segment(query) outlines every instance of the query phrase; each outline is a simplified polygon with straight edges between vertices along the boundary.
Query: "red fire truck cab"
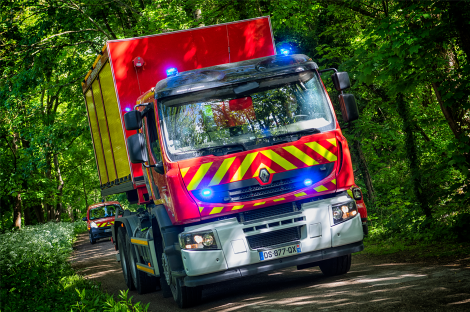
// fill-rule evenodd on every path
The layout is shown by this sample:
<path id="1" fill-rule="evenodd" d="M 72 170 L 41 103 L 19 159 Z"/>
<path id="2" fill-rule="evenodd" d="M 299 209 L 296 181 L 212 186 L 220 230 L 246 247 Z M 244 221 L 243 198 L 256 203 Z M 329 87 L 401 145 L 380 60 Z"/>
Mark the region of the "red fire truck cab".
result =
<path id="1" fill-rule="evenodd" d="M 367 214 L 360 189 L 355 185 L 348 143 L 343 135 L 329 96 L 319 74 L 331 70 L 333 83 L 338 92 L 343 121 L 349 122 L 359 118 L 354 95 L 342 93 L 350 86 L 348 74 L 331 69 L 320 70 L 315 62 L 306 55 L 282 53 L 276 56 L 268 17 L 217 26 L 224 29 L 229 45 L 229 58 L 204 58 L 206 53 L 217 53 L 207 47 L 203 49 L 196 43 L 213 40 L 219 28 L 194 29 L 193 40 L 195 48 L 178 52 L 184 60 L 204 59 L 206 66 L 193 65 L 173 59 L 171 54 L 162 55 L 158 64 L 143 76 L 156 83 L 137 98 L 133 109 L 124 114 L 127 155 L 132 166 L 141 166 L 149 203 L 146 210 L 142 209 L 136 213 L 124 212 L 123 217 L 115 220 L 113 235 L 127 286 L 143 294 L 161 288 L 164 296 L 172 296 L 181 308 L 197 304 L 201 298 L 202 286 L 292 266 L 301 269 L 319 265 L 325 275 L 343 274 L 349 271 L 352 253 L 363 250 L 363 227 Z M 137 83 L 126 88 L 142 89 L 144 79 Z M 242 36 L 229 36 L 235 27 Z M 133 73 L 120 68 L 121 75 Z M 126 55 L 126 59 L 133 60 L 135 55 Z M 217 46 L 220 53 L 227 51 Z M 119 53 L 127 54 L 123 47 Z"/>
<path id="2" fill-rule="evenodd" d="M 89 240 L 91 244 L 95 244 L 98 239 L 112 237 L 112 231 L 111 227 L 114 223 L 116 217 L 122 209 L 120 203 L 116 201 L 109 201 L 107 202 L 103 202 L 91 205 L 88 208 L 86 217 L 83 217 L 82 220 L 87 222 L 87 227 L 89 234 Z"/>

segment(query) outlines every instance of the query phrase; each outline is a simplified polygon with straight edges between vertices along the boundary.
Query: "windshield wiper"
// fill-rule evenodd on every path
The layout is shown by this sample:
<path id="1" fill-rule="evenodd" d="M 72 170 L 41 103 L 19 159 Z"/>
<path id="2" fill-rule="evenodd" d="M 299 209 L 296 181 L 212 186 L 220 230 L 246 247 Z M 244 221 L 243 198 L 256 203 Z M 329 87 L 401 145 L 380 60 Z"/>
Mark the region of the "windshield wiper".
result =
<path id="1" fill-rule="evenodd" d="M 303 136 L 316 133 L 320 133 L 322 132 L 318 129 L 314 128 L 309 128 L 311 129 L 306 129 L 293 132 L 286 133 L 277 135 L 270 136 L 275 138 L 289 136 L 294 135 L 298 135 Z"/>
<path id="2" fill-rule="evenodd" d="M 190 152 L 202 152 L 214 149 L 227 148 L 236 147 L 240 147 L 244 150 L 242 151 L 246 151 L 247 149 L 244 143 L 231 143 L 233 144 L 222 145 L 207 147 L 196 149 L 186 151 L 177 153 L 178 154 L 184 154 Z"/>

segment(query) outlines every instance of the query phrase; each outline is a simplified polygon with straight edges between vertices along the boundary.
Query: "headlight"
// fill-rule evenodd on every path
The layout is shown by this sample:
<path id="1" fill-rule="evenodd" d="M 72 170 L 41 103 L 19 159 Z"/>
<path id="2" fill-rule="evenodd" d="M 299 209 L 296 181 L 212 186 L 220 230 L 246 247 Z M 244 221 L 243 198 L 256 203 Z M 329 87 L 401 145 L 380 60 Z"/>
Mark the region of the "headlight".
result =
<path id="1" fill-rule="evenodd" d="M 334 225 L 338 224 L 352 218 L 358 214 L 356 204 L 354 201 L 350 201 L 352 202 L 344 203 L 332 206 L 332 213 L 333 217 Z"/>
<path id="2" fill-rule="evenodd" d="M 211 231 L 203 231 L 205 232 L 189 233 L 183 233 L 179 234 L 179 241 L 181 249 L 219 249 L 213 232 Z"/>
<path id="3" fill-rule="evenodd" d="M 90 227 L 93 228 L 98 228 L 97 224 L 93 221 L 90 223 Z"/>

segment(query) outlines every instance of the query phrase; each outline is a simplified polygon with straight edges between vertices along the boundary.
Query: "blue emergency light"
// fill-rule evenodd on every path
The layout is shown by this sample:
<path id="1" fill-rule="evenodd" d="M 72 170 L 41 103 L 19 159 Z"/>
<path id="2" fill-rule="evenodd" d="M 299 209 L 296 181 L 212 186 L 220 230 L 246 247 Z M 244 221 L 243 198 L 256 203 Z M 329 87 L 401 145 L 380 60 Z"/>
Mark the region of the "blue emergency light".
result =
<path id="1" fill-rule="evenodd" d="M 304 185 L 307 186 L 309 186 L 313 184 L 313 181 L 310 179 L 305 179 L 304 181 Z"/>
<path id="2" fill-rule="evenodd" d="M 167 76 L 167 77 L 171 77 L 176 75 L 178 74 L 178 70 L 175 68 L 170 68 L 166 70 Z"/>
<path id="3" fill-rule="evenodd" d="M 130 112 L 131 110 L 131 108 L 130 107 L 126 107 L 125 110 L 126 112 Z"/>
<path id="4" fill-rule="evenodd" d="M 281 54 L 285 56 L 286 56 L 290 54 L 290 49 L 280 49 Z"/>
<path id="5" fill-rule="evenodd" d="M 203 191 L 202 189 L 202 194 L 204 197 L 208 197 L 212 194 L 212 190 L 210 189 L 204 189 Z"/>

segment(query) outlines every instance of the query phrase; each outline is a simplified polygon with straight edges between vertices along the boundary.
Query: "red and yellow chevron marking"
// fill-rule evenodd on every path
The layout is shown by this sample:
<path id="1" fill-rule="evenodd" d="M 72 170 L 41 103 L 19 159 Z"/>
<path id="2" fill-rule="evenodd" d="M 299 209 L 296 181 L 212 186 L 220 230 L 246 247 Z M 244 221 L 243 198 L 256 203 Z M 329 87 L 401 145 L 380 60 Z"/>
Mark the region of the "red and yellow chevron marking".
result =
<path id="1" fill-rule="evenodd" d="M 336 191 L 336 179 L 334 179 L 335 173 L 333 172 L 332 174 L 322 181 L 309 187 L 288 194 L 284 194 L 271 199 L 259 199 L 261 200 L 242 203 L 234 203 L 221 206 L 221 204 L 209 204 L 200 202 L 199 210 L 202 217 L 211 217 L 217 214 L 226 213 L 233 213 L 234 211 L 241 210 L 245 211 L 250 209 L 266 207 L 281 204 L 284 202 L 289 202 L 303 199 L 311 197 L 329 193 Z"/>
<path id="2" fill-rule="evenodd" d="M 205 157 L 194 160 L 180 161 L 180 171 L 187 189 L 190 191 L 216 185 L 229 183 L 257 177 L 261 168 L 266 168 L 269 172 L 273 174 L 310 166 L 337 161 L 337 143 L 334 133 L 327 133 L 318 140 L 309 142 L 308 138 L 298 141 L 294 144 L 281 147 L 277 146 L 273 148 L 248 152 L 240 156 L 236 156 L 223 159 L 220 157 Z"/>
<path id="3" fill-rule="evenodd" d="M 96 225 L 99 227 L 104 227 L 109 226 L 114 224 L 114 221 L 108 221 L 104 222 Z"/>

